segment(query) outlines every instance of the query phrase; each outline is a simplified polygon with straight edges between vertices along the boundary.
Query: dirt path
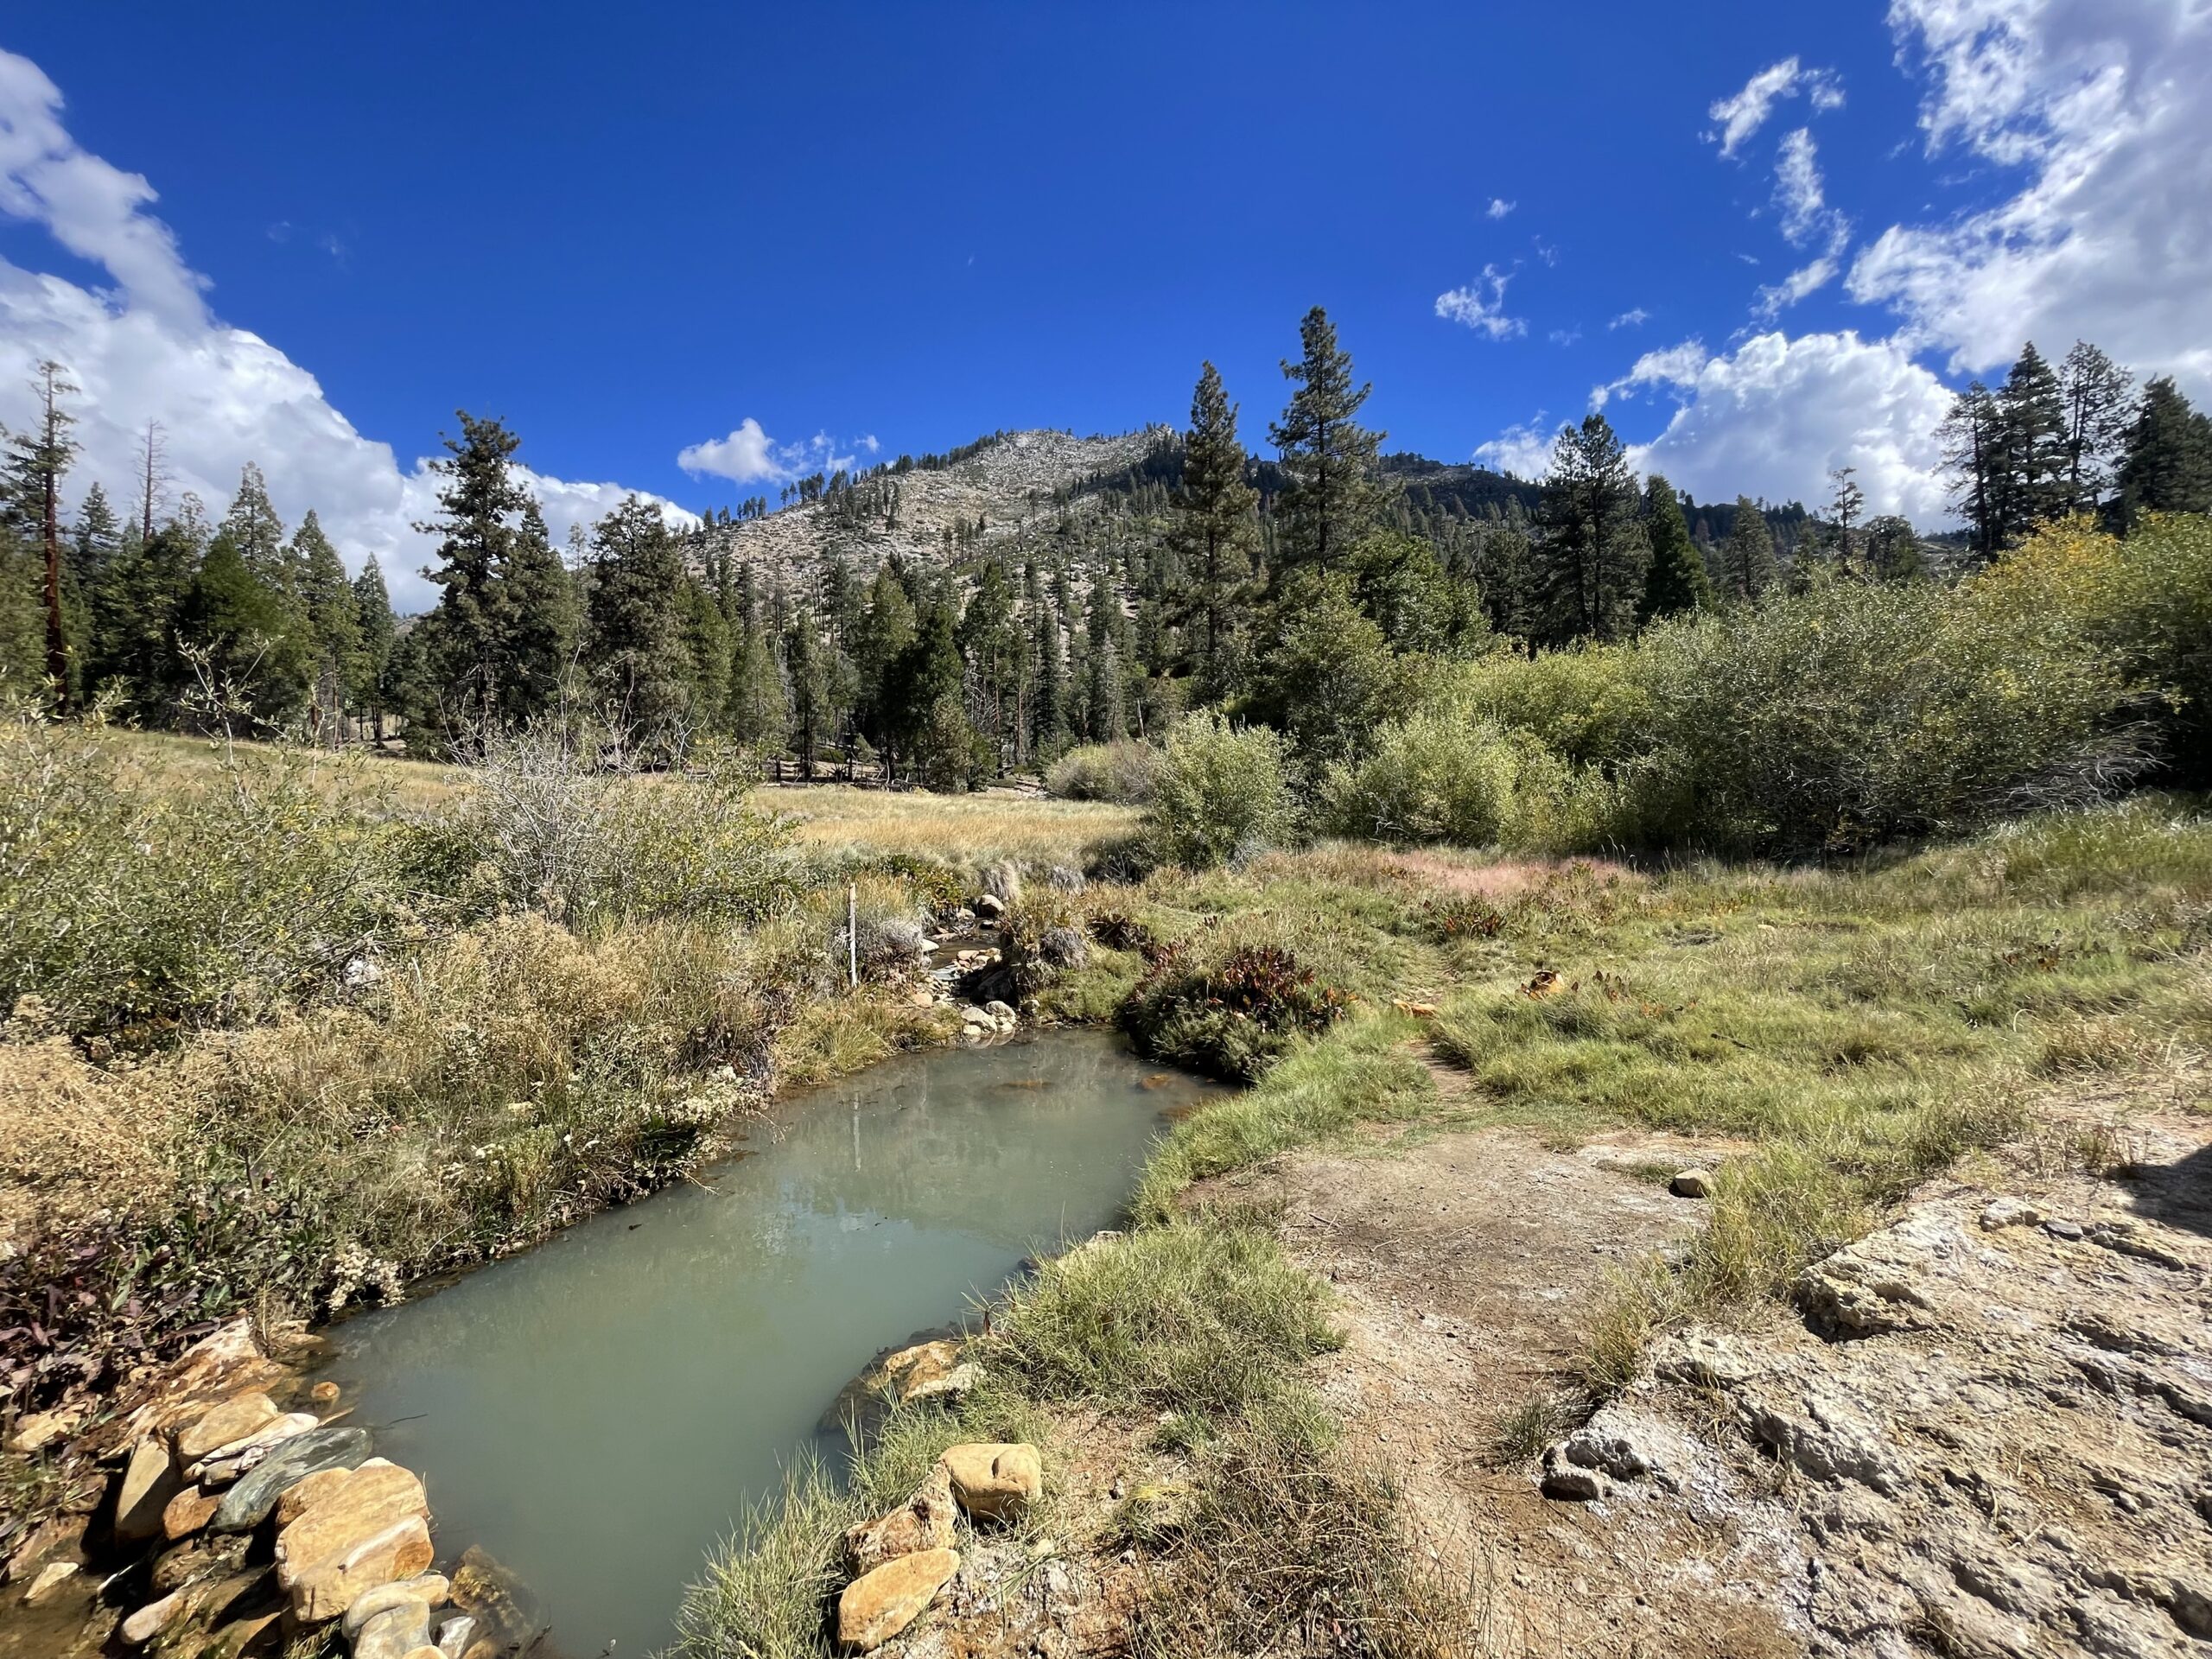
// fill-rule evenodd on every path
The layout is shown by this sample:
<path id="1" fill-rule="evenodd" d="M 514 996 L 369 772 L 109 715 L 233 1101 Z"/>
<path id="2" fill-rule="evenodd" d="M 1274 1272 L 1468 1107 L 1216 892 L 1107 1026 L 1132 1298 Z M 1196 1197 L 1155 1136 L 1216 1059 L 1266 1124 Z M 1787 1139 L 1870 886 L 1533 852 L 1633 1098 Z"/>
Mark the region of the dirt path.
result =
<path id="1" fill-rule="evenodd" d="M 1280 1206 L 1286 1248 L 1338 1291 L 1347 1347 L 1322 1363 L 1323 1391 L 1345 1420 L 1348 1451 L 1397 1479 L 1421 1547 L 1447 1578 L 1467 1591 L 1478 1614 L 1478 1651 L 1493 1656 L 1681 1656 L 1734 1659 L 1801 1652 L 1773 1605 L 1789 1540 L 1777 1525 L 1747 1526 L 1728 1504 L 1637 1511 L 1554 1502 L 1540 1496 L 1526 1458 L 1499 1450 L 1500 1435 L 1515 1414 L 1558 1387 L 1610 1274 L 1627 1261 L 1677 1244 L 1702 1223 L 1703 1203 L 1670 1196 L 1664 1183 L 1629 1172 L 1687 1168 L 1724 1149 L 1660 1137 L 1611 1136 L 1570 1154 L 1553 1151 L 1523 1131 L 1492 1128 L 1430 1136 L 1374 1135 L 1354 1151 L 1284 1160 L 1232 1181 L 1224 1194 Z"/>

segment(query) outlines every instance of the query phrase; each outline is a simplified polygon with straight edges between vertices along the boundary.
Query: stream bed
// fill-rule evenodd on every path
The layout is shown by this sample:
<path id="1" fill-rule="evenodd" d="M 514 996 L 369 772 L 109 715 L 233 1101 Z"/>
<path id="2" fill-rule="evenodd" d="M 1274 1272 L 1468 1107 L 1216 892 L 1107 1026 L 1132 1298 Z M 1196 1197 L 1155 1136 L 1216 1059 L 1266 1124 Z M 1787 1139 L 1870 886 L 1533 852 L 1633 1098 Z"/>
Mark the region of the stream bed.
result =
<path id="1" fill-rule="evenodd" d="M 545 1647 L 567 1656 L 646 1655 L 671 1639 L 680 1596 L 714 1547 L 810 1443 L 836 1459 L 844 1442 L 823 1421 L 841 1390 L 882 1351 L 955 1320 L 1016 1274 L 1023 1260 L 1114 1224 L 1158 1133 L 1216 1086 L 1147 1065 L 1102 1033 L 1065 1031 L 994 1047 L 906 1056 L 785 1103 L 701 1179 L 582 1223 L 527 1254 L 483 1268 L 418 1300 L 354 1317 L 329 1332 L 338 1351 L 325 1370 L 377 1435 L 378 1453 L 423 1473 L 436 1516 L 442 1561 L 479 1544 L 524 1582 L 551 1627 Z"/>

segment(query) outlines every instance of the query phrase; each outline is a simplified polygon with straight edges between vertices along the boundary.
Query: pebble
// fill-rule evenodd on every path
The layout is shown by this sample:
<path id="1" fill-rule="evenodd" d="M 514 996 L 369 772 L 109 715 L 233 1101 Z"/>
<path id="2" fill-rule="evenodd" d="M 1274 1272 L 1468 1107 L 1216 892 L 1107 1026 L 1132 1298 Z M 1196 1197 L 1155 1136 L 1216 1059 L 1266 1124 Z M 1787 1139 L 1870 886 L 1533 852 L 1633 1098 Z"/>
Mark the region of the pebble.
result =
<path id="1" fill-rule="evenodd" d="M 1702 1168 L 1692 1168 L 1679 1172 L 1671 1179 L 1669 1189 L 1675 1196 L 1689 1198 L 1709 1198 L 1712 1195 L 1715 1180 L 1712 1173 Z"/>

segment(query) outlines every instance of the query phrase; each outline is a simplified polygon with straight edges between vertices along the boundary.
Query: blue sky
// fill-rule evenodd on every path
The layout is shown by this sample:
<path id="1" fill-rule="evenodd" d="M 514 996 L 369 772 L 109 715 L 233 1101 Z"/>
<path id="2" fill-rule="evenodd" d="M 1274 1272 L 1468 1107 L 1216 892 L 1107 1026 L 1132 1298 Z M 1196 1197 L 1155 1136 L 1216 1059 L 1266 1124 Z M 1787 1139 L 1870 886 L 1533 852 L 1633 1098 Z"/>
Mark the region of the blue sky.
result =
<path id="1" fill-rule="evenodd" d="M 129 432 L 151 413 L 169 427 L 175 472 L 221 505 L 242 460 L 258 460 L 289 516 L 317 505 L 353 550 L 417 563 L 418 467 L 457 405 L 511 420 L 557 520 L 590 516 L 632 487 L 696 508 L 765 492 L 819 460 L 944 448 L 1000 425 L 1113 430 L 1183 416 L 1200 359 L 1215 359 L 1260 442 L 1304 308 L 1325 303 L 1376 391 L 1370 411 L 1397 447 L 1533 469 L 1550 429 L 1600 400 L 1647 460 L 1697 492 L 1818 497 L 1829 466 L 1857 465 L 1878 505 L 1941 517 L 1928 432 L 1949 385 L 2006 361 L 2027 332 L 2056 353 L 2085 333 L 2129 360 L 2212 391 L 2207 25 L 2183 0 L 1900 0 L 1893 6 L 1171 6 L 470 8 L 243 7 L 74 6 L 0 25 L 0 418 L 19 417 L 21 366 L 51 352 L 87 387 L 87 476 L 120 469 Z M 1803 296 L 1761 298 L 1798 272 Z"/>

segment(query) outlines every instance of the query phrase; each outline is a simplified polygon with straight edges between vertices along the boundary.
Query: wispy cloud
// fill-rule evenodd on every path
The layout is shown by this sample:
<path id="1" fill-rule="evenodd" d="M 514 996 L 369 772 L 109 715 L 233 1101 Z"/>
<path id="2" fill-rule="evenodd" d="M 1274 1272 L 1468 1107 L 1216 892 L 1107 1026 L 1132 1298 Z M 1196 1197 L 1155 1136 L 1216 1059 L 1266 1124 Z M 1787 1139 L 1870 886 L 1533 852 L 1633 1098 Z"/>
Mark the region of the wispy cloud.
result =
<path id="1" fill-rule="evenodd" d="M 1440 294 L 1434 302 L 1435 315 L 1469 327 L 1493 340 L 1519 337 L 1526 333 L 1526 321 L 1503 314 L 1504 293 L 1511 274 L 1499 271 L 1494 265 L 1485 265 L 1476 282 Z"/>
<path id="2" fill-rule="evenodd" d="M 1641 307 L 1634 308 L 1614 317 L 1608 322 L 1607 327 L 1609 332 L 1628 328 L 1631 329 L 1638 327 L 1649 320 L 1649 313 Z"/>
<path id="3" fill-rule="evenodd" d="M 1723 158 L 1734 158 L 1741 146 L 1764 126 L 1777 105 L 1802 92 L 1808 98 L 1815 111 L 1821 113 L 1839 107 L 1845 102 L 1840 79 L 1833 69 L 1804 67 L 1794 54 L 1754 74 L 1737 93 L 1712 103 L 1707 115 L 1718 126 L 1706 135 L 1707 141 L 1719 143 Z"/>
<path id="4" fill-rule="evenodd" d="M 1583 330 L 1579 327 L 1550 330 L 1548 335 L 1548 341 L 1555 346 L 1563 347 L 1573 346 L 1583 338 Z"/>
<path id="5" fill-rule="evenodd" d="M 1502 219 L 1515 211 L 1518 202 L 1494 197 L 1490 202 L 1486 210 L 1486 216 L 1494 220 Z"/>

